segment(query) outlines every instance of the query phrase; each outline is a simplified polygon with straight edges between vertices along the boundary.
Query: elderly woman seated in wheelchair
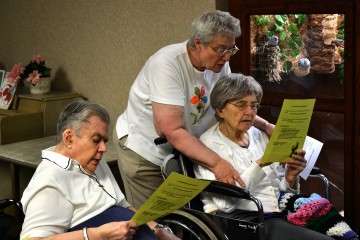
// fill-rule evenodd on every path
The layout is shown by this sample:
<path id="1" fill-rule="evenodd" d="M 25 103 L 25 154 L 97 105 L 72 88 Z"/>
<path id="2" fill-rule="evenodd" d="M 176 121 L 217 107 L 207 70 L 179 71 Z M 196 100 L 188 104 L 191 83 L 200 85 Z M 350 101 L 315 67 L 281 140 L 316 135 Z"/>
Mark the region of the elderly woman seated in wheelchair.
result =
<path id="1" fill-rule="evenodd" d="M 42 161 L 24 192 L 21 200 L 25 216 L 20 239 L 75 239 L 83 240 L 110 239 L 141 239 L 145 240 L 166 239 L 179 239 L 163 226 L 153 222 L 140 226 L 130 220 L 136 210 L 126 200 L 108 166 L 102 159 L 102 154 L 107 151 L 106 143 L 108 139 L 108 130 L 110 119 L 108 112 L 100 105 L 83 100 L 75 100 L 66 107 L 59 117 L 57 124 L 56 146 L 42 151 Z"/>
<path id="2" fill-rule="evenodd" d="M 316 194 L 305 196 L 300 194 L 299 173 L 306 167 L 305 152 L 299 149 L 294 152 L 284 165 L 277 163 L 263 163 L 261 159 L 269 139 L 265 133 L 252 126 L 263 94 L 260 84 L 251 77 L 240 74 L 232 74 L 221 79 L 216 83 L 210 97 L 211 105 L 215 111 L 218 122 L 200 137 L 201 141 L 208 147 L 216 152 L 222 157 L 231 163 L 240 174 L 246 185 L 246 189 L 263 203 L 265 215 L 265 238 L 269 240 L 278 240 L 289 239 L 294 240 L 315 239 L 319 240 L 334 239 L 357 239 L 357 236 L 344 221 L 342 217 L 328 201 Z M 255 206 L 251 202 L 211 193 L 203 193 L 204 212 L 212 212 L 217 215 L 240 219 L 244 217 L 245 210 L 248 218 L 252 216 L 250 210 L 255 210 Z M 214 173 L 199 165 L 195 165 L 194 170 L 197 178 L 215 180 Z M 282 178 L 279 174 L 279 170 L 284 169 Z"/>

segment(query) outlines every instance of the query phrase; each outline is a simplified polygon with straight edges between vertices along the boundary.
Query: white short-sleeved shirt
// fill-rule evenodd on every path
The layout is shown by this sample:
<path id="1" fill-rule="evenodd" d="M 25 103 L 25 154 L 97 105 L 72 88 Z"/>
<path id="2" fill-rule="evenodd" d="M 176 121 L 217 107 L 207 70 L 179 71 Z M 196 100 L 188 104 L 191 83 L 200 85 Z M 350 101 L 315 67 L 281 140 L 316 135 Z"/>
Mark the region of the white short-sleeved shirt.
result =
<path id="1" fill-rule="evenodd" d="M 190 61 L 187 51 L 186 42 L 166 46 L 149 58 L 135 80 L 130 90 L 128 104 L 125 112 L 118 117 L 116 127 L 118 138 L 128 135 L 126 146 L 148 160 L 157 165 L 161 165 L 164 158 L 173 151 L 169 144 L 155 145 L 153 140 L 159 137 L 155 130 L 151 103 L 154 102 L 165 104 L 176 105 L 184 107 L 184 115 L 185 129 L 194 135 L 198 137 L 209 128 L 213 122 L 214 112 L 210 105 L 210 101 L 209 97 L 214 85 L 219 78 L 231 72 L 228 61 L 224 66 L 221 72 L 217 73 L 207 70 L 201 72 L 194 68 Z"/>
<path id="2" fill-rule="evenodd" d="M 129 205 L 119 187 L 110 169 L 105 161 L 101 160 L 96 170 L 94 175 L 87 174 L 77 161 L 68 158 L 55 152 L 53 147 L 42 151 L 42 161 L 37 168 L 29 184 L 23 194 L 21 201 L 23 205 L 25 216 L 21 234 L 21 240 L 25 237 L 44 237 L 65 232 L 70 228 L 75 226 L 97 215 L 112 206 L 118 205 L 127 208 Z"/>
<path id="3" fill-rule="evenodd" d="M 278 176 L 280 166 L 277 162 L 262 168 L 254 161 L 261 158 L 265 151 L 268 140 L 268 136 L 263 132 L 254 127 L 252 127 L 247 131 L 250 143 L 248 148 L 241 147 L 226 137 L 219 129 L 219 124 L 216 124 L 201 136 L 200 139 L 206 146 L 213 150 L 223 158 L 233 165 L 235 169 L 239 172 L 241 177 L 245 183 L 247 191 L 262 202 L 264 208 L 264 212 L 280 212 L 278 205 L 278 199 L 280 191 L 296 193 L 299 193 L 299 179 L 297 179 L 297 189 L 291 189 L 285 178 Z M 204 194 L 204 211 L 209 212 L 216 210 L 220 210 L 224 212 L 231 212 L 236 209 L 253 210 L 257 210 L 255 204 L 250 201 L 210 194 Z M 195 164 L 194 169 L 196 177 L 200 179 L 204 179 L 215 180 L 215 175 L 207 169 Z"/>

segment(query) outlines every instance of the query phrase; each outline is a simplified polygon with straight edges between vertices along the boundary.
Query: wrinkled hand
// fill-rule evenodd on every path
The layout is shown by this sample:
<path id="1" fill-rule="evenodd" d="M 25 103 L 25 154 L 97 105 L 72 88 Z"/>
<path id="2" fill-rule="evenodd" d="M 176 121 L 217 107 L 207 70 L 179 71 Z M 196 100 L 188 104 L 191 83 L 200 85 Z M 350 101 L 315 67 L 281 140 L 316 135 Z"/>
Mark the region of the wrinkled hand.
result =
<path id="1" fill-rule="evenodd" d="M 131 221 L 124 221 L 120 222 L 112 222 L 102 225 L 98 228 L 100 239 L 109 240 L 131 240 L 135 234 L 138 228 L 137 224 L 135 222 Z"/>
<path id="2" fill-rule="evenodd" d="M 182 240 L 176 236 L 172 233 L 166 229 L 164 228 L 159 228 L 155 231 L 155 235 L 161 240 Z"/>
<path id="3" fill-rule="evenodd" d="M 234 185 L 236 185 L 236 182 L 240 184 L 241 187 L 245 188 L 245 184 L 243 180 L 241 179 L 240 175 L 230 163 L 223 159 L 219 161 L 213 169 L 213 172 L 216 178 L 216 180 L 222 182 Z"/>
<path id="4" fill-rule="evenodd" d="M 290 158 L 286 161 L 287 169 L 285 176 L 288 182 L 292 182 L 296 180 L 294 179 L 305 169 L 307 162 L 304 158 L 306 152 L 303 150 L 297 149 L 294 154 L 292 154 L 291 158 Z"/>

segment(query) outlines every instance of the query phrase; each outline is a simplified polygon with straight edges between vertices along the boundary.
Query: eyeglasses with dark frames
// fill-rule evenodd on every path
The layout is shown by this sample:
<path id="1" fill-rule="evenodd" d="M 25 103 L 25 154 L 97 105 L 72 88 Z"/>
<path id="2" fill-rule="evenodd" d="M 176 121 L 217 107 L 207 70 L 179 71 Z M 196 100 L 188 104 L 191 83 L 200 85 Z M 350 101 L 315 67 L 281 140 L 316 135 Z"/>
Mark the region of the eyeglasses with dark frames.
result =
<path id="1" fill-rule="evenodd" d="M 239 47 L 235 46 L 229 49 L 215 48 L 210 46 L 211 49 L 220 57 L 222 57 L 226 55 L 224 54 L 229 54 L 231 56 L 237 53 L 239 49 L 237 48 Z"/>
<path id="2" fill-rule="evenodd" d="M 256 111 L 260 108 L 261 105 L 259 103 L 255 103 L 247 104 L 244 102 L 233 103 L 231 102 L 226 102 L 228 103 L 232 105 L 233 105 L 239 109 L 239 110 L 244 111 L 250 106 L 251 110 Z"/>

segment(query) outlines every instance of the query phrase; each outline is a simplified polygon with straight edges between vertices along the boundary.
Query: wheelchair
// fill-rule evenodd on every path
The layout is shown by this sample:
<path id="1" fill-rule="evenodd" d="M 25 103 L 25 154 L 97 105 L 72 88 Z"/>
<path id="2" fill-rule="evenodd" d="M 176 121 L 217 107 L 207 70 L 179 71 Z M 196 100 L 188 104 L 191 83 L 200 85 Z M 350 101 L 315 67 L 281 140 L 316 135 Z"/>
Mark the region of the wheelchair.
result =
<path id="1" fill-rule="evenodd" d="M 201 201 L 200 194 L 188 203 L 182 208 L 168 215 L 156 220 L 161 223 L 170 227 L 177 236 L 183 239 L 212 240 L 214 239 L 225 240 L 265 240 L 264 215 L 262 203 L 258 199 L 254 197 L 245 189 L 232 185 L 216 181 L 212 181 L 203 191 L 241 199 L 245 199 L 253 202 L 257 208 L 256 216 L 255 218 L 240 220 L 203 212 L 203 206 Z M 176 172 L 187 176 L 194 177 L 194 173 L 192 167 L 192 162 L 178 152 L 166 158 L 161 169 L 164 179 L 172 172 Z"/>
<path id="2" fill-rule="evenodd" d="M 0 200 L 0 235 L 2 240 L 18 240 L 20 235 L 22 224 L 24 219 L 24 215 L 21 202 L 11 199 L 2 199 L 4 200 Z M 7 213 L 7 210 L 12 210 L 12 207 L 16 211 L 12 214 Z"/>
<path id="3" fill-rule="evenodd" d="M 202 192 L 209 192 L 253 201 L 257 207 L 257 211 L 258 215 L 257 219 L 250 219 L 241 220 L 212 214 L 203 212 L 203 206 L 200 198 L 200 194 L 179 210 L 162 218 L 157 220 L 178 231 L 173 231 L 183 239 L 225 239 L 229 240 L 248 239 L 256 239 L 260 240 L 265 239 L 264 218 L 263 208 L 261 202 L 250 194 L 246 189 L 227 184 L 214 181 Z M 176 172 L 191 177 L 195 177 L 192 162 L 176 150 L 165 159 L 161 169 L 164 179 L 172 172 Z M 314 167 L 309 177 L 313 178 L 317 178 L 323 181 L 325 188 L 325 197 L 330 200 L 330 186 L 331 182 L 322 174 L 320 168 Z M 208 227 L 200 227 L 204 225 Z"/>

